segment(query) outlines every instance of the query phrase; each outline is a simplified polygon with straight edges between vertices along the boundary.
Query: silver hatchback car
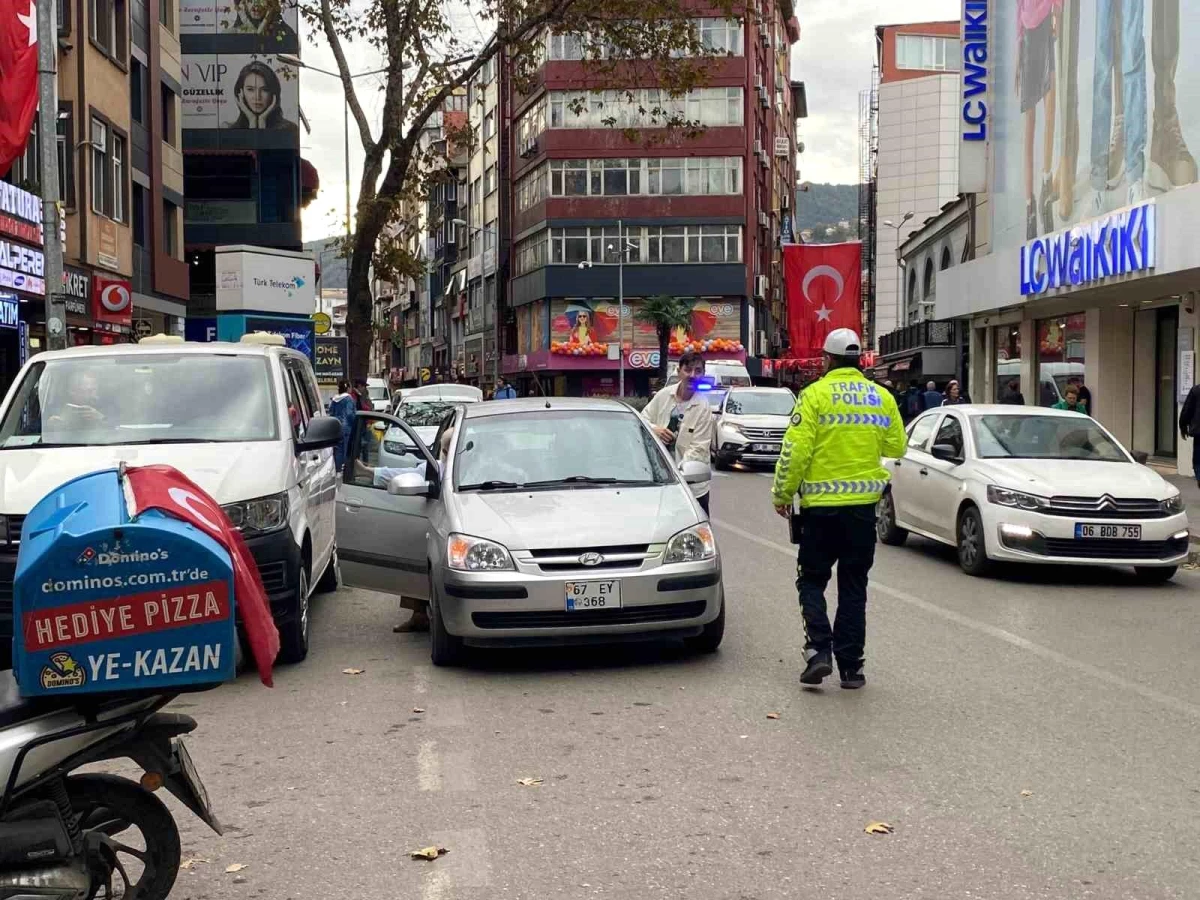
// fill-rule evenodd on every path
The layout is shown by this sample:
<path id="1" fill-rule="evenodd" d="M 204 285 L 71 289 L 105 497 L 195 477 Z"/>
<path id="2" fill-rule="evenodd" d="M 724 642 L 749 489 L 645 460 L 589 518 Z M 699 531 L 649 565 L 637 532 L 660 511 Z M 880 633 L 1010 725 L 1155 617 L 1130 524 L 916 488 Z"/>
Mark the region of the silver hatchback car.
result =
<path id="1" fill-rule="evenodd" d="M 337 502 L 337 535 L 344 582 L 430 604 L 432 660 L 436 666 L 456 664 L 467 646 L 527 646 L 679 637 L 696 651 L 713 652 L 722 640 L 725 615 L 720 556 L 712 530 L 688 486 L 711 477 L 706 464 L 688 463 L 681 472 L 639 416 L 622 403 L 601 400 L 554 398 L 465 405 L 448 414 L 429 450 L 403 421 L 382 413 L 358 413 Z M 403 458 L 388 453 L 386 468 L 379 465 L 379 442 L 385 434 L 394 442 L 397 428 L 409 437 Z"/>

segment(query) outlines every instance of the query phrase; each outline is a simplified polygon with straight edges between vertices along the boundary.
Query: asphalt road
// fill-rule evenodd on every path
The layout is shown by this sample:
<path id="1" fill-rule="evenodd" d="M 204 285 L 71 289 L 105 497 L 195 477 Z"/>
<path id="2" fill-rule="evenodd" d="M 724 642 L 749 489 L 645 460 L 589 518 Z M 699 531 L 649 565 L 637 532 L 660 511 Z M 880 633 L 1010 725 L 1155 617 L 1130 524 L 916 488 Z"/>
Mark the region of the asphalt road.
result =
<path id="1" fill-rule="evenodd" d="M 917 539 L 901 549 L 879 547 L 871 594 L 866 691 L 802 691 L 798 683 L 801 630 L 785 524 L 770 511 L 766 476 L 738 471 L 715 482 L 713 509 L 724 559 L 729 628 L 720 654 L 696 659 L 668 646 L 486 655 L 467 670 L 434 670 L 423 637 L 391 633 L 399 615 L 393 598 L 348 590 L 320 600 L 314 612 L 314 650 L 305 664 L 279 671 L 273 692 L 248 675 L 235 684 L 174 705 L 201 721 L 191 749 L 228 832 L 219 839 L 174 803 L 190 864 L 172 896 L 189 900 L 382 897 L 452 900 L 607 897 L 736 900 L 775 898 L 1072 898 L 1146 899 L 1200 897 L 1200 775 L 1195 761 L 1200 744 L 1200 573 L 1182 571 L 1172 586 L 1143 589 L 1121 571 L 1012 570 L 995 580 L 968 579 L 949 553 Z M 451 852 L 436 862 L 411 861 L 408 851 L 436 843 Z M 890 837 L 863 833 L 872 820 L 893 825 Z"/>

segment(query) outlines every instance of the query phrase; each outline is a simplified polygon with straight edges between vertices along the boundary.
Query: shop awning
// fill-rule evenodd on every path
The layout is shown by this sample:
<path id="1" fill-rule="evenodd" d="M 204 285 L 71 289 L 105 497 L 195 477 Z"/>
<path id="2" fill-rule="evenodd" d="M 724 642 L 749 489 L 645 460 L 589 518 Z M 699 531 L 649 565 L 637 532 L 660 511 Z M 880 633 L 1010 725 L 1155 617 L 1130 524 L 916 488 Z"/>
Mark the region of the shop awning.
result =
<path id="1" fill-rule="evenodd" d="M 891 372 L 905 372 L 915 368 L 919 368 L 920 358 L 920 354 L 913 354 L 913 355 L 889 362 L 888 365 Z"/>

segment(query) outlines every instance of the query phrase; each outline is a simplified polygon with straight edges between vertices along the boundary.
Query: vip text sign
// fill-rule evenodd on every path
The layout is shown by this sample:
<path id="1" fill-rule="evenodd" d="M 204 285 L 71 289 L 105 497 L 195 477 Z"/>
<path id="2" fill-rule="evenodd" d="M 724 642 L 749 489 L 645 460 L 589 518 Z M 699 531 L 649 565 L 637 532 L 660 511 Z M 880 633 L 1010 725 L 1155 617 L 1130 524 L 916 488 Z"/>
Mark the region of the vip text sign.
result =
<path id="1" fill-rule="evenodd" d="M 261 129 L 284 130 L 298 133 L 299 85 L 296 67 L 281 62 L 272 54 L 187 54 L 181 68 L 183 78 L 182 127 L 186 129 Z"/>

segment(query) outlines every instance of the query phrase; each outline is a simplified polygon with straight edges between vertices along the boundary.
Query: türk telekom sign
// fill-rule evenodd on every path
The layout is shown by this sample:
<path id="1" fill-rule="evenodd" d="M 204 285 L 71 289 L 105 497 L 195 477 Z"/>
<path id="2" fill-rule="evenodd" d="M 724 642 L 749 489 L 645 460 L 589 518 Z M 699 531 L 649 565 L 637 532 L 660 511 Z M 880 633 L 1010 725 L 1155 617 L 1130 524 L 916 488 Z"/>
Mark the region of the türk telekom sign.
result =
<path id="1" fill-rule="evenodd" d="M 0 182 L 0 234 L 10 236 L 24 242 L 39 245 L 43 243 L 41 227 L 42 217 L 42 202 L 39 197 L 6 182 Z"/>
<path id="2" fill-rule="evenodd" d="M 115 279 L 96 274 L 93 279 L 92 293 L 93 303 L 93 318 L 98 323 L 129 327 L 132 323 L 132 298 L 131 283 L 127 280 Z"/>

